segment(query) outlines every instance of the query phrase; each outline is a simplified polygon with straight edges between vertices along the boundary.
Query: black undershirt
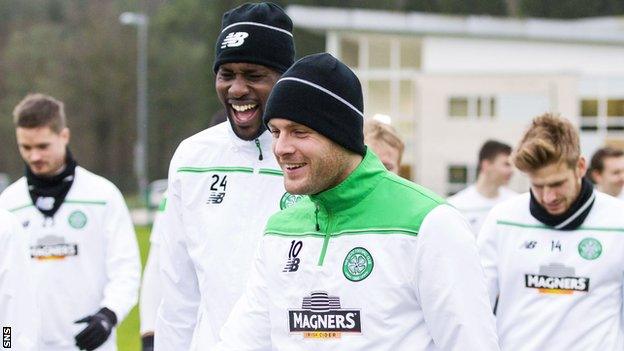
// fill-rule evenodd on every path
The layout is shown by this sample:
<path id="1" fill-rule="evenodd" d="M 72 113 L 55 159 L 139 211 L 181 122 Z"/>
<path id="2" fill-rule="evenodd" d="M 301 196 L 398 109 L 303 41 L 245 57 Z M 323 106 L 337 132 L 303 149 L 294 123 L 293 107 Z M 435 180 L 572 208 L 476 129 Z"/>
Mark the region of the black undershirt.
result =
<path id="1" fill-rule="evenodd" d="M 26 166 L 26 177 L 30 196 L 33 203 L 38 210 L 46 217 L 53 217 L 62 204 L 73 183 L 75 174 L 75 169 L 77 165 L 69 150 L 67 150 L 65 168 L 60 174 L 49 177 L 38 176 L 34 174 L 28 166 Z"/>

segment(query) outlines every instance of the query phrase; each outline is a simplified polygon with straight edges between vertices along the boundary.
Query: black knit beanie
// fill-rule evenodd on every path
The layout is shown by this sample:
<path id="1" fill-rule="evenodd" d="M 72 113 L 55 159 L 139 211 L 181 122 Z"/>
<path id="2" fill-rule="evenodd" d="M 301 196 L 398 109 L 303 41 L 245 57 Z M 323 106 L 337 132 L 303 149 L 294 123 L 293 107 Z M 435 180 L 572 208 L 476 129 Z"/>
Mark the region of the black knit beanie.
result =
<path id="1" fill-rule="evenodd" d="M 289 69 L 284 73 L 271 92 L 264 113 L 264 121 L 266 125 L 271 118 L 283 118 L 302 124 L 318 132 L 347 149 L 364 156 L 366 152 L 363 134 L 363 96 L 360 82 L 356 76 L 347 66 L 331 55 L 326 53 L 307 56 L 299 60 Z"/>
<path id="2" fill-rule="evenodd" d="M 214 69 L 215 74 L 218 70 L 219 66 L 226 63 L 241 62 L 257 64 L 269 67 L 281 73 L 287 70 L 292 64 L 294 60 L 294 45 L 292 31 L 292 21 L 279 5 L 271 3 L 247 3 L 225 13 L 222 19 L 222 30 L 216 42 Z"/>

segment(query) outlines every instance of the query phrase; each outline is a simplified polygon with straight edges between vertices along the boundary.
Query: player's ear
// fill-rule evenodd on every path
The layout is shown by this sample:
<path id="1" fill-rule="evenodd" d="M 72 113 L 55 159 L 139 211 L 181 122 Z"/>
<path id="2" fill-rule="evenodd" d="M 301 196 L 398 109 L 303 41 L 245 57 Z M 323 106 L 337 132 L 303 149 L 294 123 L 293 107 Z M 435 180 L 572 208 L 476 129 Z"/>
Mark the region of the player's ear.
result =
<path id="1" fill-rule="evenodd" d="M 64 140 L 65 144 L 68 144 L 70 139 L 70 132 L 69 128 L 65 127 L 66 128 L 63 128 L 59 134 L 62 139 Z"/>
<path id="2" fill-rule="evenodd" d="M 585 159 L 582 155 L 578 160 L 577 165 L 577 174 L 579 177 L 583 177 L 586 174 L 587 170 L 587 164 Z"/>

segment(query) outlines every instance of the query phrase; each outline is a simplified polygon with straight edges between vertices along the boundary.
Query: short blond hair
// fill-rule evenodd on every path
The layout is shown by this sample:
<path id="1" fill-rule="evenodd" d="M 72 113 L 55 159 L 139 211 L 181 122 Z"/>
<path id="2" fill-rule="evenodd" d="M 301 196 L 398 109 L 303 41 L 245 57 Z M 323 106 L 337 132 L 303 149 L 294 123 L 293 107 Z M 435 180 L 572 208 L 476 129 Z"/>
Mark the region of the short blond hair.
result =
<path id="1" fill-rule="evenodd" d="M 571 168 L 576 167 L 580 157 L 580 148 L 579 135 L 576 127 L 568 120 L 558 115 L 547 113 L 535 118 L 529 128 L 525 133 L 520 142 L 513 158 L 514 165 L 520 170 L 524 172 L 533 172 L 546 166 L 559 163 L 564 162 Z"/>
<path id="2" fill-rule="evenodd" d="M 62 102 L 48 95 L 38 93 L 33 94 L 29 94 L 13 109 L 13 121 L 16 127 L 27 128 L 49 127 L 56 133 L 60 133 L 66 126 L 66 120 L 64 106 Z"/>
<path id="3" fill-rule="evenodd" d="M 402 157 L 404 150 L 404 143 L 399 136 L 395 129 L 390 125 L 379 121 L 374 119 L 369 119 L 364 122 L 364 136 L 365 140 L 373 140 L 382 141 L 399 151 L 399 164 Z"/>

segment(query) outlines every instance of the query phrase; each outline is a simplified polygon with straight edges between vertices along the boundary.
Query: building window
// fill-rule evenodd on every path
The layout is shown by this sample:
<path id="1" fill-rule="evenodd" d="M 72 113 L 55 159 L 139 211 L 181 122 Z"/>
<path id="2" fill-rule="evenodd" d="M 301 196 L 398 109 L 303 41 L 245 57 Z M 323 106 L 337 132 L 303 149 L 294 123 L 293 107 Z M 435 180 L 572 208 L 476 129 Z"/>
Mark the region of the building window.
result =
<path id="1" fill-rule="evenodd" d="M 400 115 L 409 117 L 414 115 L 415 107 L 415 103 L 414 101 L 415 97 L 415 93 L 413 87 L 413 82 L 408 80 L 402 80 L 399 84 L 399 111 Z"/>
<path id="2" fill-rule="evenodd" d="M 420 61 L 421 54 L 420 49 L 421 45 L 417 40 L 405 39 L 400 41 L 400 67 L 410 69 L 420 69 Z"/>
<path id="3" fill-rule="evenodd" d="M 624 131 L 624 99 L 608 99 L 607 102 L 607 129 L 611 131 Z"/>
<path id="4" fill-rule="evenodd" d="M 448 168 L 448 182 L 451 184 L 466 184 L 468 181 L 468 167 L 464 165 L 450 165 Z"/>
<path id="5" fill-rule="evenodd" d="M 368 84 L 368 92 L 367 101 L 368 105 L 366 109 L 370 116 L 376 114 L 393 115 L 393 109 L 391 95 L 391 82 L 388 80 L 371 80 L 367 82 Z"/>
<path id="6" fill-rule="evenodd" d="M 588 131 L 594 131 L 598 129 L 598 99 L 582 99 L 580 108 L 581 112 L 581 130 Z"/>
<path id="7" fill-rule="evenodd" d="M 491 119 L 495 117 L 496 113 L 496 98 L 491 96 L 475 96 L 471 97 L 453 96 L 448 99 L 448 116 L 454 118 L 460 117 L 460 118 L 483 119 Z"/>
<path id="8" fill-rule="evenodd" d="M 356 69 L 360 66 L 359 59 L 359 45 L 357 40 L 353 38 L 341 37 L 340 42 L 340 52 L 339 54 L 342 61 L 348 66 Z"/>
<path id="9" fill-rule="evenodd" d="M 369 38 L 369 68 L 390 68 L 391 64 L 390 56 L 391 54 L 391 41 L 387 38 Z"/>
<path id="10" fill-rule="evenodd" d="M 453 164 L 448 166 L 447 170 L 448 174 L 447 185 L 447 196 L 450 196 L 456 193 L 465 188 L 470 184 L 474 182 L 476 177 L 476 167 L 458 164 Z"/>
<path id="11" fill-rule="evenodd" d="M 616 131 L 620 132 L 624 130 L 624 99 L 620 98 L 601 99 L 591 98 L 587 98 L 580 101 L 581 123 L 581 130 L 586 131 L 599 131 L 597 130 Z"/>
<path id="12" fill-rule="evenodd" d="M 610 99 L 608 100 L 607 101 L 607 116 L 612 117 L 617 117 L 624 116 L 624 99 Z"/>
<path id="13" fill-rule="evenodd" d="M 581 100 L 581 115 L 584 117 L 588 116 L 590 117 L 594 117 L 598 116 L 598 100 L 596 99 L 584 99 L 586 100 Z"/>
<path id="14" fill-rule="evenodd" d="M 464 97 L 451 97 L 449 100 L 449 117 L 468 117 L 468 98 Z"/>

